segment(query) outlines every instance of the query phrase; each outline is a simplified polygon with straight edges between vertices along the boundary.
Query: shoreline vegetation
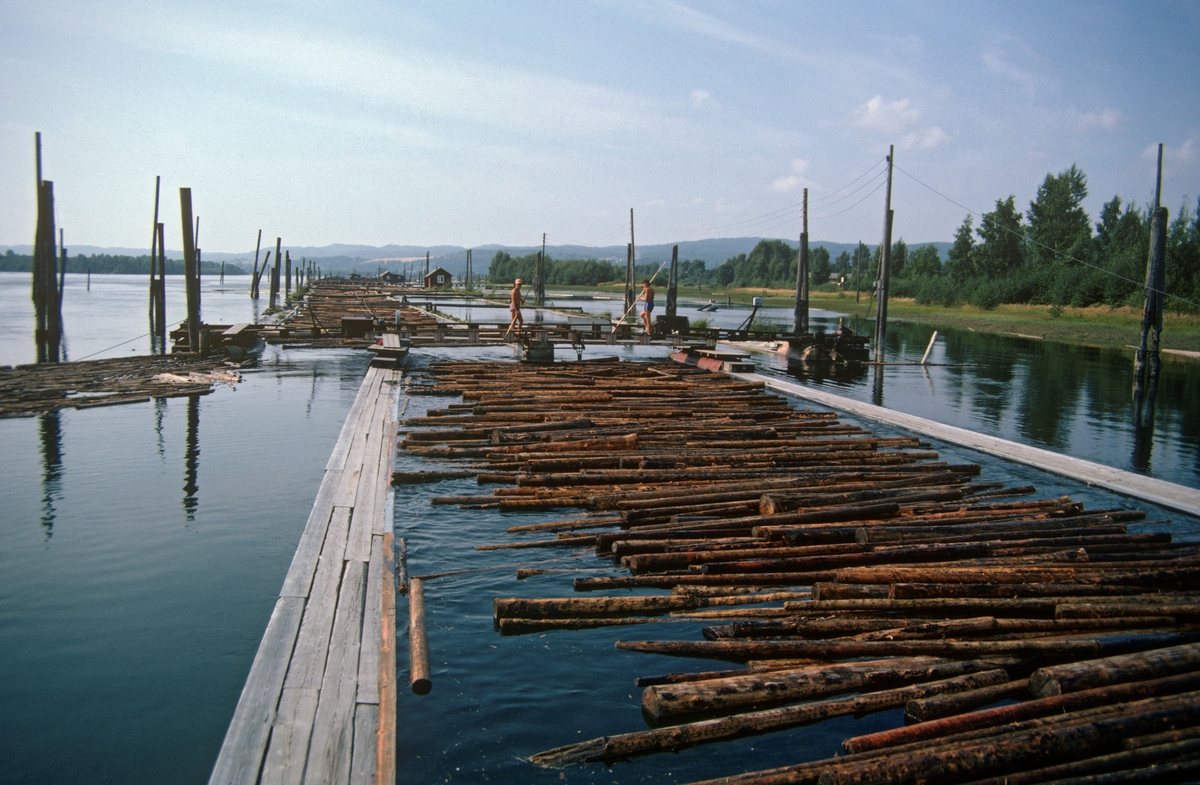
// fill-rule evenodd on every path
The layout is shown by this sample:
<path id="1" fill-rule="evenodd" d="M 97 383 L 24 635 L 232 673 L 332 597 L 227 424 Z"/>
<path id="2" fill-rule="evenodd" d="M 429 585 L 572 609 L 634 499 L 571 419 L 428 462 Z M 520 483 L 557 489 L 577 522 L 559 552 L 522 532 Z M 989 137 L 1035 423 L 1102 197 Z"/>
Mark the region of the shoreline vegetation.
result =
<path id="1" fill-rule="evenodd" d="M 1133 306 L 1110 307 L 1102 304 L 1084 307 L 1017 304 L 1003 304 L 989 310 L 968 304 L 948 306 L 933 304 L 917 304 L 913 298 L 889 297 L 888 319 L 928 324 L 938 330 L 948 327 L 984 333 L 1097 347 L 1123 349 L 1136 346 L 1140 339 L 1142 308 Z M 729 302 L 747 306 L 755 296 L 762 297 L 764 306 L 792 308 L 794 304 L 794 290 L 754 287 L 713 290 L 682 284 L 678 289 L 681 300 L 716 300 L 718 305 Z M 1163 315 L 1162 350 L 1200 352 L 1200 315 L 1167 311 Z M 876 311 L 868 292 L 863 292 L 857 305 L 853 291 L 831 292 L 816 290 L 809 293 L 809 309 L 818 309 L 873 319 Z M 624 288 L 618 284 L 595 287 L 555 287 L 556 290 L 594 291 L 620 295 Z"/>

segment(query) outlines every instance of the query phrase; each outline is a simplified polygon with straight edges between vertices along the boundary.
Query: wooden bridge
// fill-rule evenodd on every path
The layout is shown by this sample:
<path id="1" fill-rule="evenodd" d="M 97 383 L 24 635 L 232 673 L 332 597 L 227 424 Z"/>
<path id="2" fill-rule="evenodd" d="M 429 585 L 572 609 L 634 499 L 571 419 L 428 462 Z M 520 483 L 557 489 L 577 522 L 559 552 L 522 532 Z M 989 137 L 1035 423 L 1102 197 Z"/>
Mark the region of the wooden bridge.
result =
<path id="1" fill-rule="evenodd" d="M 212 785 L 287 783 L 394 783 L 396 739 L 395 634 L 396 569 L 389 488 L 395 450 L 398 370 L 370 367 L 329 460 L 311 512 L 250 671 L 210 779 Z"/>

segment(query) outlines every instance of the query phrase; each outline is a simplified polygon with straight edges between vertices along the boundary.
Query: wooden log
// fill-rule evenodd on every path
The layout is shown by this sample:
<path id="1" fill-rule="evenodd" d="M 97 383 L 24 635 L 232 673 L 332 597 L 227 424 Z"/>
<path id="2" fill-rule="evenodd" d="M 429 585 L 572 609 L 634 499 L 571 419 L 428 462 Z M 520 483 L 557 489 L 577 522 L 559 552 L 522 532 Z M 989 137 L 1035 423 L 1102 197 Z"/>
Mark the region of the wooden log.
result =
<path id="1" fill-rule="evenodd" d="M 844 599 L 885 599 L 890 597 L 890 588 L 885 586 L 858 584 L 818 583 L 812 587 L 812 601 L 822 601 Z"/>
<path id="2" fill-rule="evenodd" d="M 922 743 L 932 740 L 998 728 L 1015 723 L 1029 722 L 1044 717 L 1059 717 L 1068 713 L 1079 713 L 1085 721 L 1090 715 L 1087 711 L 1116 705 L 1119 711 L 1129 702 L 1189 693 L 1200 688 L 1200 673 L 1192 672 L 1173 676 L 1101 687 L 956 715 L 849 739 L 842 744 L 846 752 L 853 754 Z"/>
<path id="3" fill-rule="evenodd" d="M 410 681 L 412 692 L 418 695 L 427 695 L 431 690 L 432 686 L 424 609 L 423 580 L 415 577 L 409 580 L 409 627 L 410 649 Z"/>
<path id="4" fill-rule="evenodd" d="M 558 767 L 585 762 L 612 761 L 649 753 L 668 750 L 740 736 L 774 731 L 832 717 L 868 713 L 897 707 L 916 697 L 963 689 L 969 689 L 997 678 L 1006 678 L 1002 671 L 985 671 L 942 681 L 916 685 L 846 698 L 827 700 L 638 732 L 598 738 L 545 751 L 529 757 L 531 762 L 544 767 Z"/>
<path id="5" fill-rule="evenodd" d="M 741 575 L 668 574 L 664 575 L 578 578 L 572 583 L 575 591 L 588 591 L 639 588 L 672 588 L 676 586 L 809 586 L 816 582 L 833 580 L 834 574 L 831 570 L 812 573 L 789 573 Z"/>
<path id="6" fill-rule="evenodd" d="M 862 583 L 885 584 L 918 582 L 939 583 L 1038 583 L 1074 580 L 1100 585 L 1156 585 L 1166 589 L 1200 587 L 1200 569 L 1191 566 L 1141 571 L 1112 572 L 1105 574 L 1065 565 L 1043 565 L 1039 566 L 995 567 L 960 569 L 952 567 L 935 569 L 899 566 L 858 568 L 847 568 L 836 572 L 838 583 Z"/>
<path id="7" fill-rule="evenodd" d="M 595 616 L 620 616 L 632 613 L 648 614 L 700 607 L 708 598 L 674 594 L 653 596 L 546 598 L 538 599 L 514 598 L 495 598 L 493 602 L 493 617 L 496 624 L 503 618 L 539 619 L 568 618 Z"/>
<path id="8" fill-rule="evenodd" d="M 1028 697 L 1029 693 L 1029 679 L 1018 679 L 968 691 L 910 701 L 905 708 L 905 719 L 907 724 L 914 724 L 968 712 L 1004 699 Z"/>
<path id="9" fill-rule="evenodd" d="M 1104 785 L 1108 783 L 1194 781 L 1193 777 L 1200 772 L 1200 739 L 1191 738 L 1177 742 L 1136 748 L 1035 769 L 1010 773 L 1000 776 L 975 781 L 973 785 L 1028 785 L 1052 781 L 1062 783 L 1072 782 L 1077 783 L 1086 782 L 1092 785 Z"/>
<path id="10" fill-rule="evenodd" d="M 989 641 L 955 641 L 933 640 L 885 641 L 616 641 L 616 649 L 675 656 L 717 659 L 742 662 L 752 659 L 812 658 L 829 660 L 862 657 L 917 656 L 921 655 L 968 658 L 1000 656 L 1068 658 L 1096 658 L 1118 653 L 1142 651 L 1186 643 L 1200 636 L 1196 633 L 1135 633 L 1065 637 L 1050 639 Z"/>
<path id="11" fill-rule="evenodd" d="M 502 636 L 532 634 L 556 630 L 573 630 L 594 629 L 613 626 L 623 626 L 668 621 L 668 619 L 643 616 L 631 617 L 573 618 L 547 618 L 543 619 L 503 618 L 496 622 L 495 627 Z"/>
<path id="12" fill-rule="evenodd" d="M 970 584 L 964 583 L 906 583 L 892 584 L 887 590 L 887 596 L 893 599 L 917 599 L 963 597 L 988 598 L 1091 596 L 1123 596 L 1143 593 L 1146 587 L 1135 585 L 1111 585 L 1070 582 L 1037 583 Z M 867 587 L 872 584 L 844 584 L 846 588 L 857 586 Z M 843 584 L 831 584 L 838 587 Z"/>
<path id="13" fill-rule="evenodd" d="M 968 781 L 1051 765 L 1084 757 L 1098 756 L 1118 745 L 1126 737 L 1177 725 L 1200 723 L 1200 705 L 1186 705 L 1073 725 L 1017 733 L 964 746 L 936 747 L 902 755 L 879 756 L 828 768 L 821 776 L 820 785 L 886 783 L 902 780 L 957 782 Z"/>
<path id="14" fill-rule="evenodd" d="M 1140 652 L 1135 655 L 1115 656 L 1101 659 L 1043 668 L 1036 671 L 1030 676 L 1030 692 L 1040 698 L 1127 681 L 1137 681 L 1200 670 L 1200 644 L 1186 644 L 1167 648 Z"/>
<path id="15" fill-rule="evenodd" d="M 935 681 L 982 671 L 994 671 L 996 681 L 1007 681 L 1008 677 L 987 660 L 956 661 L 924 657 L 829 664 L 790 670 L 755 673 L 681 684 L 649 686 L 642 692 L 642 712 L 657 722 L 673 721 L 689 715 L 739 712 L 755 706 L 760 708 L 850 692 L 870 691 L 913 683 Z"/>
<path id="16" fill-rule="evenodd" d="M 1174 601 L 1162 602 L 1146 601 L 1145 595 L 1121 601 L 1099 601 L 1060 603 L 1056 610 L 1056 619 L 1100 618 L 1113 615 L 1131 617 L 1146 615 L 1169 615 L 1178 619 L 1195 620 L 1200 618 L 1200 603 Z"/>
<path id="17" fill-rule="evenodd" d="M 937 562 L 976 558 L 990 553 L 986 544 L 966 543 L 946 546 L 928 545 L 873 550 L 861 553 L 725 562 L 710 562 L 702 565 L 702 571 L 708 574 L 720 574 L 758 572 L 810 571 L 868 564 L 890 564 L 910 562 Z"/>

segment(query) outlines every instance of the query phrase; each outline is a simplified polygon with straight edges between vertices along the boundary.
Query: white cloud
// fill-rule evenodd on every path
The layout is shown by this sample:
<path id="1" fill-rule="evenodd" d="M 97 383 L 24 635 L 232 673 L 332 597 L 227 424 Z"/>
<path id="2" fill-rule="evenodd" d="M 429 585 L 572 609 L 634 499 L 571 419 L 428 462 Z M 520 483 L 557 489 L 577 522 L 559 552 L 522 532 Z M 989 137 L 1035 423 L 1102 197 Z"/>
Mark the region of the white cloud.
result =
<path id="1" fill-rule="evenodd" d="M 1106 108 L 1097 112 L 1078 113 L 1076 120 L 1077 127 L 1082 131 L 1089 131 L 1094 129 L 1113 130 L 1119 125 L 1123 118 L 1120 111 L 1112 108 Z"/>
<path id="2" fill-rule="evenodd" d="M 689 99 L 690 104 L 693 108 L 697 108 L 710 101 L 712 96 L 709 91 L 701 89 L 692 89 Z"/>
<path id="3" fill-rule="evenodd" d="M 940 146 L 949 141 L 949 137 L 939 126 L 932 126 L 909 133 L 902 137 L 900 144 L 901 149 L 910 150 L 917 149 L 924 150 L 933 149 Z"/>
<path id="4" fill-rule="evenodd" d="M 800 187 L 811 187 L 813 182 L 803 176 L 810 167 L 810 161 L 802 158 L 791 159 L 790 167 L 793 174 L 780 177 L 774 180 L 771 185 L 771 190 L 777 193 L 787 193 L 795 190 Z"/>
<path id="5" fill-rule="evenodd" d="M 794 175 L 778 178 L 772 182 L 772 190 L 778 193 L 785 193 L 793 191 L 800 185 L 800 178 Z"/>
<path id="6" fill-rule="evenodd" d="M 908 99 L 886 102 L 877 94 L 856 110 L 853 115 L 853 123 L 858 126 L 887 133 L 897 133 L 913 126 L 920 120 L 920 112 L 910 106 Z"/>
<path id="7" fill-rule="evenodd" d="M 984 48 L 980 55 L 985 66 L 994 73 L 1007 78 L 1024 87 L 1032 87 L 1035 81 L 1034 71 L 1018 60 L 1035 66 L 1038 59 L 1034 51 L 1012 37 L 1006 37 Z"/>

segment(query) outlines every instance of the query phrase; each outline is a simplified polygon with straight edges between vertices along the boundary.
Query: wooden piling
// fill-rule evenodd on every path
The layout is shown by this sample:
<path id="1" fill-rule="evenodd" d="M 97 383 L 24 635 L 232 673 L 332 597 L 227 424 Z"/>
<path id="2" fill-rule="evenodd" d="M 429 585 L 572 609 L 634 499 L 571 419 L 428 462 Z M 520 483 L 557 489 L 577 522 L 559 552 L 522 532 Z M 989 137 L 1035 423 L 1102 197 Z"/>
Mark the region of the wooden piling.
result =
<path id="1" fill-rule="evenodd" d="M 425 695 L 431 691 L 432 686 L 425 618 L 423 587 L 423 579 L 414 577 L 409 580 L 408 596 L 409 600 L 410 678 L 411 689 L 414 694 Z"/>
<path id="2" fill-rule="evenodd" d="M 183 236 L 184 270 L 186 293 L 189 351 L 195 353 L 200 351 L 200 312 L 199 289 L 196 273 L 197 266 L 195 249 L 191 193 L 191 188 L 180 188 L 180 200 Z"/>

